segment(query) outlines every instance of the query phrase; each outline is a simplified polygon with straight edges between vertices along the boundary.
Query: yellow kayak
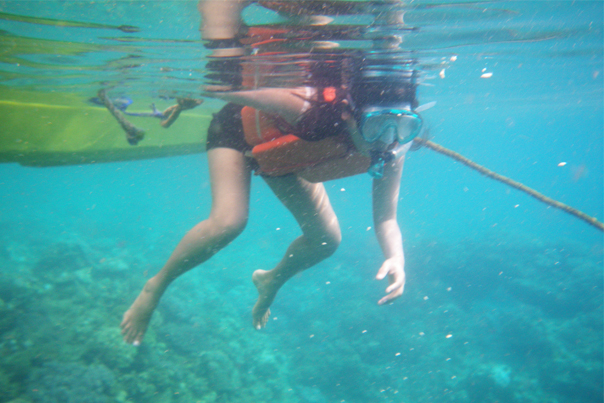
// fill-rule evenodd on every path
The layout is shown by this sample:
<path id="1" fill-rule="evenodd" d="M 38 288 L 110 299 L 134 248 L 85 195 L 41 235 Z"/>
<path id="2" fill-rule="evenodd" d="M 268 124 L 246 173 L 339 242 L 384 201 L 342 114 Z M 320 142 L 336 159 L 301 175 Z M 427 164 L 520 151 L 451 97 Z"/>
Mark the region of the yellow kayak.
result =
<path id="1" fill-rule="evenodd" d="M 155 158 L 205 152 L 205 138 L 211 116 L 201 108 L 184 112 L 169 129 L 161 128 L 158 119 L 127 116 L 128 120 L 136 126 L 145 130 L 145 138 L 135 146 L 131 146 L 119 124 L 104 107 L 89 105 L 86 99 L 74 94 L 31 92 L 18 91 L 0 88 L 0 163 L 12 162 L 27 166 L 50 166 L 84 164 Z"/>

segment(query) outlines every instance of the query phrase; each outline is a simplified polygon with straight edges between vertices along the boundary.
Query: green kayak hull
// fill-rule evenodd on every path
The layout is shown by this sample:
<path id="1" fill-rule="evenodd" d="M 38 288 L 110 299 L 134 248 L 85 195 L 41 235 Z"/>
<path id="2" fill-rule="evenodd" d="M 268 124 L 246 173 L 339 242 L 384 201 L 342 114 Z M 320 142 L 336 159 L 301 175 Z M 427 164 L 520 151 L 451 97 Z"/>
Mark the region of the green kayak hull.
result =
<path id="1" fill-rule="evenodd" d="M 182 113 L 176 122 L 168 129 L 161 128 L 159 119 L 127 116 L 128 120 L 137 127 L 145 130 L 145 138 L 135 146 L 129 144 L 124 133 L 119 124 L 104 107 L 91 105 L 87 100 L 74 94 L 26 92 L 0 88 L 0 163 L 18 163 L 25 166 L 49 166 L 72 165 L 147 159 L 205 152 L 205 138 L 211 118 L 209 113 L 204 113 L 203 106 Z"/>

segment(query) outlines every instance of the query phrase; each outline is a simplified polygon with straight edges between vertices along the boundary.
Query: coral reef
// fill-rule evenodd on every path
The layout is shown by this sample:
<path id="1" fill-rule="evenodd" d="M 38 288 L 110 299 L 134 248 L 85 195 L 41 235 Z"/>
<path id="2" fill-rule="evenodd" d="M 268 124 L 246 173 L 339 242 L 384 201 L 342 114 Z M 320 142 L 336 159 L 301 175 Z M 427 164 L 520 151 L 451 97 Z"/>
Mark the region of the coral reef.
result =
<path id="1" fill-rule="evenodd" d="M 85 366 L 76 363 L 46 362 L 40 367 L 33 370 L 28 381 L 28 392 L 35 403 L 106 403 L 111 402 L 111 392 L 115 382 L 115 378 L 112 372 L 102 365 L 95 365 Z"/>
<path id="2" fill-rule="evenodd" d="M 242 278 L 222 275 L 233 259 L 245 259 L 244 248 L 207 263 L 205 275 L 191 273 L 186 281 L 177 281 L 161 302 L 142 346 L 136 349 L 122 342 L 118 326 L 120 317 L 144 281 L 150 258 L 144 251 L 132 251 L 102 239 L 71 236 L 67 239 L 34 241 L 13 235 L 8 239 L 0 237 L 0 266 L 0 402 L 68 403 L 135 402 L 166 403 L 269 403 L 396 402 L 400 401 L 435 402 L 583 403 L 600 401 L 602 393 L 603 330 L 601 254 L 567 243 L 564 248 L 540 243 L 482 239 L 450 245 L 433 241 L 408 246 L 408 265 L 423 270 L 409 271 L 409 285 L 400 303 L 377 308 L 374 297 L 384 290 L 349 267 L 373 267 L 377 252 L 366 251 L 359 254 L 339 254 L 287 285 L 284 294 L 297 298 L 278 298 L 269 328 L 256 333 L 249 324 L 249 310 L 255 298 L 254 288 Z M 241 276 L 250 275 L 241 268 Z"/>

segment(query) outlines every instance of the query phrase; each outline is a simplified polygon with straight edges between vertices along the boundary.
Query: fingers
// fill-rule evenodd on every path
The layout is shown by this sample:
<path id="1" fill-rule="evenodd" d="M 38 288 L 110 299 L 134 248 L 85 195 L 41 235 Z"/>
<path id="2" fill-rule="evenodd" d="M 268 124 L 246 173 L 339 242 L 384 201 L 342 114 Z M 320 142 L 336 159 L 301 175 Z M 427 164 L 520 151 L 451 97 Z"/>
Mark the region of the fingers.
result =
<path id="1" fill-rule="evenodd" d="M 378 301 L 378 305 L 383 305 L 389 302 L 390 301 L 389 296 L 385 296 L 387 297 L 384 297 Z"/>
<path id="2" fill-rule="evenodd" d="M 389 266 L 386 261 L 380 268 L 377 273 L 376 278 L 377 280 L 381 280 L 384 279 L 389 272 L 390 270 L 390 266 Z"/>
<path id="3" fill-rule="evenodd" d="M 385 261 L 384 263 L 377 273 L 376 278 L 377 280 L 381 280 L 388 276 L 390 284 L 385 291 L 387 295 L 378 301 L 378 304 L 381 305 L 388 303 L 399 297 L 403 294 L 405 282 L 405 275 L 404 270 L 397 270 L 397 265 L 392 265 Z"/>
<path id="4" fill-rule="evenodd" d="M 397 289 L 401 288 L 401 295 L 405 284 L 405 278 L 404 274 L 401 276 L 394 276 L 392 277 L 390 286 L 386 289 L 385 293 L 390 293 Z"/>
<path id="5" fill-rule="evenodd" d="M 404 288 L 404 282 L 403 284 L 399 286 L 400 287 L 396 289 L 378 301 L 378 305 L 383 305 L 390 302 L 399 297 L 403 294 Z M 387 290 L 391 288 L 390 286 Z"/>

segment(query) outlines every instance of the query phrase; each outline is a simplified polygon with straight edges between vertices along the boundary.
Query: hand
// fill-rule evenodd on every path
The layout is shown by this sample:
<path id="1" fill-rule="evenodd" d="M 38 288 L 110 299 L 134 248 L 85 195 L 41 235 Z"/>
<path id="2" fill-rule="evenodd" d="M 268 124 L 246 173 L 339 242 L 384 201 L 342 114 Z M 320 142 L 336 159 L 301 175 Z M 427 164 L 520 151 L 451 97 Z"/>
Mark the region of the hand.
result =
<path id="1" fill-rule="evenodd" d="M 350 137 L 352 140 L 354 145 L 358 152 L 365 156 L 370 156 L 371 144 L 365 141 L 360 132 L 355 119 L 351 111 L 346 107 L 341 115 L 343 121 L 346 123 Z M 347 105 L 347 100 L 342 102 Z"/>
<path id="2" fill-rule="evenodd" d="M 165 110 L 162 114 L 164 118 L 160 123 L 162 127 L 166 128 L 170 127 L 173 122 L 179 117 L 181 111 L 194 108 L 199 105 L 203 104 L 203 100 L 199 99 L 183 98 L 177 98 L 177 104 L 169 107 Z"/>
<path id="3" fill-rule="evenodd" d="M 395 256 L 384 261 L 376 276 L 376 280 L 383 280 L 387 275 L 390 284 L 385 291 L 387 295 L 378 301 L 379 306 L 385 304 L 399 297 L 403 294 L 405 282 L 404 260 L 404 256 Z"/>
<path id="4" fill-rule="evenodd" d="M 177 104 L 180 109 L 185 110 L 192 109 L 202 104 L 204 101 L 203 99 L 181 98 L 177 98 Z"/>

